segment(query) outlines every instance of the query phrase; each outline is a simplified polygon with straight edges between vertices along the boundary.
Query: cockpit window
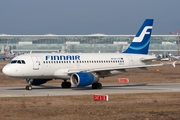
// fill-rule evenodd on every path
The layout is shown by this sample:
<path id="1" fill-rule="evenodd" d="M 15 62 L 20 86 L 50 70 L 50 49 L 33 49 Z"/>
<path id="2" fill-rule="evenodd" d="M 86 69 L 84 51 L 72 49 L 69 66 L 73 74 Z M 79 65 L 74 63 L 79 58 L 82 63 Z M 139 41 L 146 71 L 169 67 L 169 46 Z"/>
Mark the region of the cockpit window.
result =
<path id="1" fill-rule="evenodd" d="M 21 61 L 19 60 L 16 62 L 19 64 L 21 64 Z"/>
<path id="2" fill-rule="evenodd" d="M 25 61 L 23 60 L 13 60 L 9 63 L 12 64 L 25 64 Z"/>
<path id="3" fill-rule="evenodd" d="M 13 60 L 12 59 L 11 64 L 15 64 L 17 61 L 18 60 Z"/>
<path id="4" fill-rule="evenodd" d="M 25 64 L 25 61 L 23 60 L 20 62 L 23 64 Z"/>

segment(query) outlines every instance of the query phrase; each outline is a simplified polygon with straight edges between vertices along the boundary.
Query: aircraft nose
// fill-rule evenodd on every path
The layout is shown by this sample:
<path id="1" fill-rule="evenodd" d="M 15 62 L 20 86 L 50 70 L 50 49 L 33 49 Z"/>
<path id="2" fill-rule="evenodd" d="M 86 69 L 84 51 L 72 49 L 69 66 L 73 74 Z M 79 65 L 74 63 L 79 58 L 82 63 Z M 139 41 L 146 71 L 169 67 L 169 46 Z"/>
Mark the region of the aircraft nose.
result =
<path id="1" fill-rule="evenodd" d="M 5 75 L 10 76 L 11 74 L 11 67 L 7 65 L 3 67 L 5 68 L 2 69 L 2 71 Z"/>

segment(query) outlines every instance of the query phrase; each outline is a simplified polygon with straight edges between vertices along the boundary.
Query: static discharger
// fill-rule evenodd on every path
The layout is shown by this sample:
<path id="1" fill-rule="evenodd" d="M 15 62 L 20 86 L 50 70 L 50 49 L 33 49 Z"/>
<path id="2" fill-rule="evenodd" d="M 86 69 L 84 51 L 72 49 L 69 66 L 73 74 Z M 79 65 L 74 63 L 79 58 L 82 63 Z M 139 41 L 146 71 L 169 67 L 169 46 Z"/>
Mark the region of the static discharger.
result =
<path id="1" fill-rule="evenodd" d="M 108 95 L 104 95 L 94 94 L 93 97 L 94 101 L 108 101 Z"/>
<path id="2" fill-rule="evenodd" d="M 129 83 L 129 79 L 127 78 L 118 78 L 118 82 L 123 83 Z"/>

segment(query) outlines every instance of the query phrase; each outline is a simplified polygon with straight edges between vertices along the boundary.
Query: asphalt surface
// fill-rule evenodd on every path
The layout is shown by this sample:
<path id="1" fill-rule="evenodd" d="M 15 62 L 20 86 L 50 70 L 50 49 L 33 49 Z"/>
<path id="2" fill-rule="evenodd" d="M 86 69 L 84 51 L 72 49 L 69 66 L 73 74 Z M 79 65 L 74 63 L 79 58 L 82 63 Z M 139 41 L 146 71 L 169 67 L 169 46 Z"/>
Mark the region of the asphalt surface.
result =
<path id="1" fill-rule="evenodd" d="M 33 86 L 33 89 L 31 90 L 25 90 L 25 87 L 0 87 L 0 97 L 22 97 L 41 96 L 62 96 L 81 95 L 88 95 L 101 94 L 105 95 L 112 94 L 118 94 L 137 93 L 146 93 L 165 92 L 180 92 L 180 83 L 160 83 L 156 84 L 115 84 L 103 85 L 102 89 L 100 90 L 95 90 L 91 89 L 91 86 L 80 88 L 73 87 L 70 89 L 63 89 L 59 86 Z"/>

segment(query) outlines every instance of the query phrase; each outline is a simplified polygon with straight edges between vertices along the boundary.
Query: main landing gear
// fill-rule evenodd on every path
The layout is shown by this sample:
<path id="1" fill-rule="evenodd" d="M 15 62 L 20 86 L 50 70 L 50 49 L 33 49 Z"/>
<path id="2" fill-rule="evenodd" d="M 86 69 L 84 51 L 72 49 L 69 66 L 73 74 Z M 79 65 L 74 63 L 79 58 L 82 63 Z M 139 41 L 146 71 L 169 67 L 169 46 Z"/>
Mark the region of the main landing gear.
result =
<path id="1" fill-rule="evenodd" d="M 26 79 L 27 84 L 29 84 L 24 88 L 27 90 L 32 90 L 32 86 L 31 82 L 32 84 L 32 79 Z"/>
<path id="2" fill-rule="evenodd" d="M 65 79 L 63 83 L 62 81 L 61 87 L 64 88 L 71 88 L 71 83 L 66 81 Z"/>
<path id="3" fill-rule="evenodd" d="M 97 82 L 92 84 L 92 89 L 102 89 L 102 84 Z"/>

